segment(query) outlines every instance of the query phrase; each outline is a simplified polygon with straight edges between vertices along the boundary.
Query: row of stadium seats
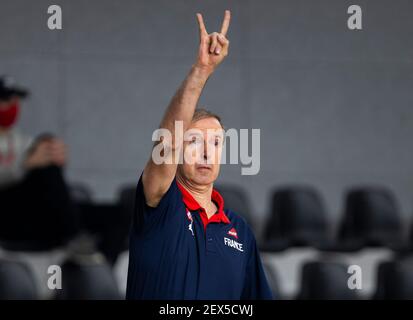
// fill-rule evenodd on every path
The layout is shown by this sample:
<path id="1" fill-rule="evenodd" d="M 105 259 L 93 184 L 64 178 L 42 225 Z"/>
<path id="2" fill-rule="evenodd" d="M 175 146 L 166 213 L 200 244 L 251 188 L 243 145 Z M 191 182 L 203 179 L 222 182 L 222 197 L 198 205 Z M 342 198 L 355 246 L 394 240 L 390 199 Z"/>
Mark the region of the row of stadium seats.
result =
<path id="1" fill-rule="evenodd" d="M 342 262 L 331 261 L 327 260 L 305 262 L 301 268 L 301 277 L 299 293 L 294 297 L 289 297 L 289 299 L 308 300 L 356 300 L 363 299 L 386 300 L 413 300 L 413 257 L 409 256 L 391 261 L 386 261 L 379 264 L 377 268 L 375 286 L 375 292 L 370 296 L 362 295 L 363 289 L 350 288 L 348 283 L 351 275 L 348 271 L 349 266 Z M 271 265 L 264 263 L 264 268 L 275 299 L 285 299 L 279 288 L 277 274 Z"/>
<path id="2" fill-rule="evenodd" d="M 405 223 L 402 218 L 396 198 L 391 191 L 383 187 L 359 187 L 350 189 L 345 196 L 344 212 L 337 232 L 334 233 L 322 196 L 315 188 L 307 186 L 298 186 L 278 189 L 273 192 L 271 203 L 262 234 L 258 236 L 261 252 L 280 252 L 292 247 L 312 247 L 323 251 L 354 252 L 366 247 L 387 247 L 400 253 L 413 252 L 413 222 L 409 231 L 405 231 Z M 247 192 L 239 186 L 221 184 L 216 187 L 224 197 L 226 206 L 244 217 L 254 229 L 256 217 L 252 211 Z M 132 216 L 135 192 L 135 186 L 131 185 L 121 189 L 118 196 L 119 202 L 123 207 Z M 74 196 L 78 201 L 91 200 L 91 196 L 86 187 L 79 185 L 72 187 Z"/>
<path id="3" fill-rule="evenodd" d="M 123 297 L 119 291 L 118 286 L 112 273 L 110 266 L 97 254 L 79 259 L 68 259 L 61 267 L 61 282 L 61 286 L 51 278 L 54 286 L 52 299 L 61 300 L 105 300 L 122 299 Z M 0 259 L 0 300 L 34 300 L 41 299 L 39 288 L 32 270 L 27 264 L 21 261 Z"/>
<path id="4" fill-rule="evenodd" d="M 413 223 L 408 233 L 405 229 L 405 224 L 401 216 L 396 199 L 392 192 L 382 187 L 362 187 L 350 189 L 346 195 L 344 213 L 338 231 L 334 234 L 322 197 L 316 189 L 306 186 L 299 186 L 279 189 L 273 193 L 270 209 L 260 241 L 260 250 L 267 252 L 279 252 L 291 247 L 298 247 L 309 246 L 324 251 L 354 252 L 366 247 L 385 247 L 400 252 L 411 252 L 413 248 Z M 253 225 L 253 216 L 246 192 L 238 187 L 216 186 L 222 193 L 228 207 L 241 214 Z"/>
<path id="5" fill-rule="evenodd" d="M 301 279 L 299 293 L 292 299 L 307 300 L 311 299 L 322 300 L 342 300 L 375 299 L 385 300 L 394 299 L 413 299 L 413 257 L 406 258 L 383 262 L 378 265 L 375 293 L 369 297 L 360 294 L 358 289 L 350 289 L 348 284 L 350 275 L 346 264 L 341 262 L 327 261 L 312 261 L 304 263 L 301 268 Z M 113 276 L 109 267 L 100 261 L 92 261 L 68 261 L 62 265 L 63 282 L 61 290 L 55 290 L 54 299 L 60 300 L 73 299 L 79 300 L 122 299 Z M 39 298 L 33 275 L 29 268 L 23 263 L 14 261 L 0 260 L 0 300 L 9 299 L 35 299 Z M 279 288 L 277 272 L 268 264 L 264 263 L 265 271 L 275 299 L 285 299 Z"/>
<path id="6" fill-rule="evenodd" d="M 413 235 L 409 237 L 405 235 L 402 219 L 394 195 L 386 189 L 368 187 L 352 189 L 347 193 L 343 218 L 336 236 L 331 231 L 331 227 L 322 197 L 313 187 L 291 187 L 276 190 L 273 195 L 270 210 L 260 242 L 260 249 L 267 253 L 280 252 L 292 247 L 309 247 L 328 252 L 354 252 L 365 247 L 385 247 L 396 251 L 398 257 L 409 256 L 412 250 Z M 120 297 L 117 283 L 113 278 L 112 271 L 105 261 L 95 261 L 92 255 L 75 260 L 69 259 L 62 266 L 62 272 L 66 275 L 63 279 L 65 290 L 57 290 L 54 299 L 116 299 Z M 0 299 L 12 298 L 31 299 L 39 298 L 31 271 L 22 262 L 0 260 Z M 347 280 L 349 275 L 344 264 L 319 261 L 302 268 L 301 292 L 298 296 L 302 299 L 328 297 L 328 289 L 322 289 L 319 284 L 314 286 L 315 293 L 309 293 L 312 282 L 304 279 L 318 278 L 315 274 L 319 273 L 320 281 L 328 278 L 330 274 L 338 279 L 325 282 L 326 286 L 330 283 L 340 283 L 340 273 Z M 402 294 L 392 287 L 398 281 L 407 286 L 412 282 L 411 277 L 403 266 L 407 264 L 403 258 L 393 262 L 383 263 L 379 268 L 378 288 L 375 297 L 380 298 L 392 298 Z M 227 207 L 240 214 L 254 227 L 254 216 L 245 190 L 239 187 L 218 184 L 217 189 L 222 193 Z M 118 203 L 132 214 L 135 194 L 135 185 L 122 188 L 118 196 Z M 78 202 L 93 202 L 90 190 L 85 185 L 72 185 L 72 197 Z M 277 298 L 282 297 L 277 287 L 277 272 L 267 265 L 266 271 Z M 357 291 L 348 292 L 347 283 L 344 291 L 329 289 L 335 292 L 331 297 L 343 298 L 347 295 L 352 298 Z M 42 251 L 41 247 L 29 244 L 33 251 Z M 411 292 L 408 286 L 403 292 Z M 316 290 L 326 290 L 323 294 Z"/>

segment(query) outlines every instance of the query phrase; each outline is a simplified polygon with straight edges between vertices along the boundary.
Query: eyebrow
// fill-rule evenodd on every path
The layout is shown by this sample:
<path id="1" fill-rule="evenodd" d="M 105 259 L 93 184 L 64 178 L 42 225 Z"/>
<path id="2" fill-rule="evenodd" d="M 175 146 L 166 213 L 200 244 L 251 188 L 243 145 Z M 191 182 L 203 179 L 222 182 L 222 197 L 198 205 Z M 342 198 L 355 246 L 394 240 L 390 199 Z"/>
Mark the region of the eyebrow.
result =
<path id="1" fill-rule="evenodd" d="M 190 137 L 197 136 L 201 137 L 204 135 L 199 133 L 199 132 L 191 132 L 186 135 Z"/>
<path id="2" fill-rule="evenodd" d="M 208 135 L 212 137 L 221 137 L 225 136 L 225 132 L 223 130 L 219 129 L 218 129 L 214 131 L 210 131 Z M 197 130 L 193 131 L 189 131 L 185 134 L 188 136 L 204 136 L 204 132 L 198 132 L 203 130 L 200 129 L 199 131 Z"/>

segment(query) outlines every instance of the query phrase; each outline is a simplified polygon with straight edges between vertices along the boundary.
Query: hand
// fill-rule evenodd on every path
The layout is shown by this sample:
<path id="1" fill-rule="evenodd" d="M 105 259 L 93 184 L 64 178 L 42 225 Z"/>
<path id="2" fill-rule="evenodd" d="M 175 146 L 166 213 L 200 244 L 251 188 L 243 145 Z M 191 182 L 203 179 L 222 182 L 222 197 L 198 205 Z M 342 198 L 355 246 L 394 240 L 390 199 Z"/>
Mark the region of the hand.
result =
<path id="1" fill-rule="evenodd" d="M 44 167 L 50 165 L 64 166 L 66 162 L 66 148 L 64 144 L 61 140 L 55 138 L 44 140 L 39 142 L 29 154 L 25 162 L 25 166 L 27 169 L 31 169 Z"/>
<path id="2" fill-rule="evenodd" d="M 27 170 L 28 169 L 32 169 L 44 167 L 50 165 L 51 161 L 49 149 L 48 142 L 40 142 L 32 148 L 29 152 L 24 164 Z"/>
<path id="3" fill-rule="evenodd" d="M 197 59 L 195 66 L 204 69 L 212 73 L 215 69 L 223 60 L 228 54 L 229 42 L 226 36 L 229 27 L 230 21 L 230 11 L 226 10 L 220 33 L 214 32 L 208 35 L 203 19 L 202 15 L 198 12 L 197 17 L 199 26 L 200 42 L 199 51 Z"/>
<path id="4" fill-rule="evenodd" d="M 55 138 L 51 141 L 50 142 L 49 146 L 50 158 L 52 163 L 58 166 L 63 166 L 66 164 L 66 160 L 67 156 L 66 147 L 63 141 Z"/>

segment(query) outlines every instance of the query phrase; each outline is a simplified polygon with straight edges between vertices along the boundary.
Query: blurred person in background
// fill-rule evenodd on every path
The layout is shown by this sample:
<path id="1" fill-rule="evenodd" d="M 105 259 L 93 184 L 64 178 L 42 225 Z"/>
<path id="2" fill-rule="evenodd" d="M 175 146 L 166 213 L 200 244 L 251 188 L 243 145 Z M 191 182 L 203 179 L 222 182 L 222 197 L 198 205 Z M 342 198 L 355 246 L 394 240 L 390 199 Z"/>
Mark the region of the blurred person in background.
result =
<path id="1" fill-rule="evenodd" d="M 67 244 L 71 240 L 69 247 L 71 252 L 78 254 L 91 254 L 99 250 L 110 263 L 114 264 L 119 254 L 127 248 L 127 239 L 129 228 L 129 214 L 119 204 L 101 204 L 76 202 L 71 199 L 69 187 L 65 181 L 63 171 L 67 161 L 67 150 L 63 141 L 51 134 L 43 134 L 34 139 L 19 132 L 16 127 L 22 100 L 28 96 L 27 90 L 16 86 L 10 78 L 2 77 L 0 81 L 0 244 L 17 244 L 17 247 L 26 249 L 28 244 L 32 248 L 49 249 Z"/>
<path id="2" fill-rule="evenodd" d="M 76 228 L 76 221 L 74 207 L 70 199 L 68 189 L 63 177 L 62 170 L 67 160 L 66 148 L 64 142 L 50 134 L 45 134 L 33 139 L 19 132 L 16 127 L 21 107 L 22 100 L 28 96 L 27 90 L 16 86 L 10 78 L 2 77 L 0 81 L 0 241 L 10 243 L 31 243 L 45 247 L 52 247 L 63 243 L 75 234 Z"/>

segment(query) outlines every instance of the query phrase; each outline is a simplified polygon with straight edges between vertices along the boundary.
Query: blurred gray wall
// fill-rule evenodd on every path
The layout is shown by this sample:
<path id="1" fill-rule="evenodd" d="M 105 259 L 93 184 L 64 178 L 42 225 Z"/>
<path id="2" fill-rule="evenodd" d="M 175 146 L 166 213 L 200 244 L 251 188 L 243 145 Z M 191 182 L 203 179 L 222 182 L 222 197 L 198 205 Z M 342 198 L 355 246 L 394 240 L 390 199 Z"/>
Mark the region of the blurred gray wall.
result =
<path id="1" fill-rule="evenodd" d="M 136 182 L 150 152 L 152 131 L 156 128 L 171 97 L 194 61 L 198 43 L 195 12 L 202 11 L 209 32 L 219 29 L 224 9 L 231 9 L 233 18 L 228 36 L 231 42 L 230 55 L 209 81 L 200 104 L 221 114 L 227 128 L 261 128 L 261 172 L 255 176 L 240 176 L 240 166 L 223 166 L 220 181 L 239 184 L 247 188 L 259 220 L 266 214 L 271 189 L 285 184 L 305 183 L 316 186 L 325 197 L 327 207 L 333 219 L 341 213 L 343 193 L 349 186 L 360 184 L 379 184 L 391 188 L 399 199 L 401 210 L 406 217 L 413 213 L 413 163 L 412 159 L 413 115 L 413 2 L 408 0 L 366 1 L 306 1 L 240 0 L 228 1 L 158 0 L 144 1 L 128 0 L 60 1 L 0 0 L 0 74 L 9 74 L 33 91 L 31 98 L 25 103 L 20 125 L 22 131 L 33 134 L 51 130 L 63 138 L 70 148 L 70 164 L 66 173 L 71 181 L 81 181 L 91 186 L 97 200 L 113 200 L 120 185 Z M 63 31 L 50 31 L 47 27 L 47 6 L 58 3 L 63 8 Z M 347 30 L 347 7 L 357 3 L 363 8 L 363 31 Z"/>

